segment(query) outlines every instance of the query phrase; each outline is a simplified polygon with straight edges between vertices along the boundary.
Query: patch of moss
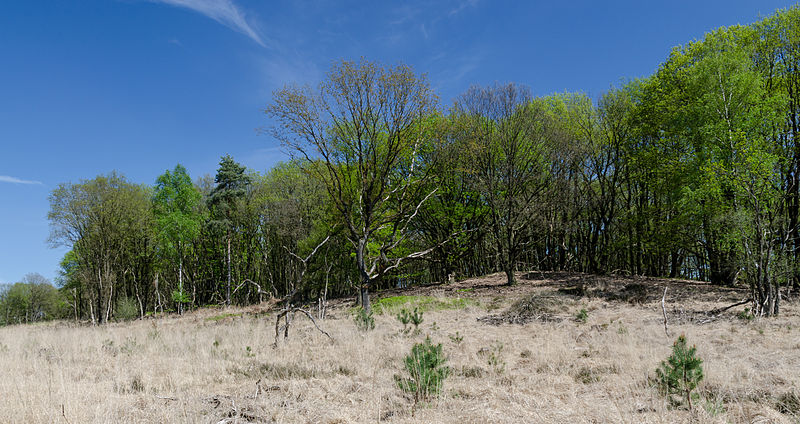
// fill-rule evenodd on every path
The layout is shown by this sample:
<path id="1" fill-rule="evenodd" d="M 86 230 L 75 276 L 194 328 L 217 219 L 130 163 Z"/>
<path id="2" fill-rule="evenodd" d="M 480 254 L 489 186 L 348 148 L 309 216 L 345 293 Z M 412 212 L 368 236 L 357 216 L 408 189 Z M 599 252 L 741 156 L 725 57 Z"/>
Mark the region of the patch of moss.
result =
<path id="1" fill-rule="evenodd" d="M 479 305 L 475 300 L 462 298 L 440 298 L 428 296 L 393 296 L 376 300 L 372 305 L 373 311 L 378 314 L 395 314 L 404 309 L 416 307 L 422 312 L 442 310 L 463 309 L 471 305 Z"/>

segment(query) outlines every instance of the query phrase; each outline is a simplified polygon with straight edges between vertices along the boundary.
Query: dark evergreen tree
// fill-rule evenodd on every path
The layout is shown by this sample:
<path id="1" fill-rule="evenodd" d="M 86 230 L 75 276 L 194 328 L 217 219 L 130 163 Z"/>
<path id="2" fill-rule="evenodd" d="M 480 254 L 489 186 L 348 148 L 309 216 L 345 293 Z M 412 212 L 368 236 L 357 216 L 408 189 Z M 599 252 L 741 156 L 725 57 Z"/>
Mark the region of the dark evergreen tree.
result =
<path id="1" fill-rule="evenodd" d="M 240 201 L 245 195 L 246 189 L 250 183 L 250 177 L 244 173 L 246 168 L 234 161 L 230 155 L 225 155 L 219 163 L 219 167 L 215 179 L 216 186 L 212 191 L 208 199 L 209 207 L 212 215 L 211 226 L 224 232 L 227 246 L 226 251 L 227 280 L 226 291 L 226 304 L 231 305 L 231 243 L 235 227 L 234 214 Z"/>

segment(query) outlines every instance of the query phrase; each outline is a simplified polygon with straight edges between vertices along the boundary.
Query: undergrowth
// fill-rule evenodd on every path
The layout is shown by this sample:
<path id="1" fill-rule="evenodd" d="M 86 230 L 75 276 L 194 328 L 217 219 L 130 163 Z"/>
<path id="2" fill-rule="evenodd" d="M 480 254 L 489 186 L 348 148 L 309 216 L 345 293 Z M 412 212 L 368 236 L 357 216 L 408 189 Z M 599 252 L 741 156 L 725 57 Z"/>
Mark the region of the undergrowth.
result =
<path id="1" fill-rule="evenodd" d="M 417 308 L 421 312 L 444 310 L 463 309 L 469 306 L 475 306 L 478 304 L 475 300 L 463 298 L 444 298 L 428 296 L 393 296 L 376 300 L 372 306 L 373 310 L 378 314 L 384 314 L 386 313 L 394 315 L 398 313 L 403 309 Z"/>

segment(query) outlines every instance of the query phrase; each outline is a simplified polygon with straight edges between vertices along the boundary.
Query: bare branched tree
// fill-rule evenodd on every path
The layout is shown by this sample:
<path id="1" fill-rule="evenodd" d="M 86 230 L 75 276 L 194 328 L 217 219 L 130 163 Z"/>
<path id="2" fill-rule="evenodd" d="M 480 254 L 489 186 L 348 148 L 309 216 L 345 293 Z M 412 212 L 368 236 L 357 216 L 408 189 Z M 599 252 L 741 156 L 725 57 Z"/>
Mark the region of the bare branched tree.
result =
<path id="1" fill-rule="evenodd" d="M 308 87 L 287 87 L 274 93 L 274 102 L 265 111 L 278 121 L 273 133 L 303 165 L 305 171 L 324 183 L 334 208 L 345 229 L 348 240 L 353 246 L 360 278 L 360 297 L 364 308 L 370 310 L 369 288 L 387 272 L 398 267 L 403 260 L 421 257 L 431 250 L 425 250 L 399 255 L 393 255 L 407 240 L 409 223 L 414 219 L 423 203 L 434 194 L 434 190 L 426 191 L 422 181 L 425 177 L 418 162 L 418 152 L 432 126 L 430 122 L 436 110 L 436 99 L 425 76 L 417 76 L 409 66 L 386 67 L 363 59 L 357 62 L 343 61 L 334 65 L 323 82 L 315 89 Z"/>

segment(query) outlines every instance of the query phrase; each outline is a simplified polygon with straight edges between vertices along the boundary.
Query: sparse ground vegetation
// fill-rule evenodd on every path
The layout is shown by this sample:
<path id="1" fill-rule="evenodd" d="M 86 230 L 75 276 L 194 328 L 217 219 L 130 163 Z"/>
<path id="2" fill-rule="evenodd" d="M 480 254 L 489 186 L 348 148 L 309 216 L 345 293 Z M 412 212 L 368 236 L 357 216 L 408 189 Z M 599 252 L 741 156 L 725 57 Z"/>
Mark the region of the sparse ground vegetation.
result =
<path id="1" fill-rule="evenodd" d="M 309 422 L 332 423 L 355 422 L 653 422 L 660 423 L 683 422 L 796 422 L 800 417 L 800 365 L 796 354 L 800 341 L 796 322 L 800 313 L 794 303 L 786 302 L 779 318 L 742 320 L 738 317 L 744 306 L 712 316 L 706 313 L 739 300 L 740 291 L 690 281 L 600 277 L 579 274 L 539 273 L 534 276 L 519 275 L 519 284 L 507 287 L 504 274 L 408 291 L 407 296 L 424 296 L 445 304 L 469 293 L 468 306 L 459 309 L 433 308 L 425 311 L 425 320 L 437 326 L 420 325 L 420 337 L 400 335 L 402 325 L 392 313 L 374 314 L 375 330 L 363 333 L 352 323 L 350 306 L 342 300 L 332 300 L 324 327 L 335 339 L 328 339 L 307 320 L 296 321 L 292 337 L 273 349 L 273 314 L 256 307 L 196 310 L 185 314 L 97 326 L 58 322 L 0 328 L 0 362 L 11 365 L 0 368 L 0 419 L 10 423 L 79 422 Z M 671 353 L 675 338 L 664 335 L 660 298 L 665 283 L 669 285 L 667 304 L 670 331 L 697 345 L 698 356 L 702 356 L 705 379 L 697 386 L 694 411 L 675 406 L 654 387 L 655 371 Z M 427 337 L 441 347 L 451 371 L 437 398 L 431 398 L 412 413 L 413 400 L 397 386 L 394 375 L 405 376 L 404 358 Z M 585 292 L 623 292 L 632 282 L 644 286 L 644 303 L 632 303 L 616 296 L 581 296 L 560 292 L 582 282 Z M 487 316 L 520 316 L 532 314 L 520 324 L 501 321 L 484 322 Z M 530 299 L 547 299 L 548 316 L 544 317 Z M 576 325 L 574 318 L 580 307 L 589 311 L 585 324 Z"/>

